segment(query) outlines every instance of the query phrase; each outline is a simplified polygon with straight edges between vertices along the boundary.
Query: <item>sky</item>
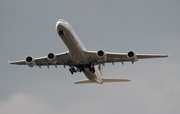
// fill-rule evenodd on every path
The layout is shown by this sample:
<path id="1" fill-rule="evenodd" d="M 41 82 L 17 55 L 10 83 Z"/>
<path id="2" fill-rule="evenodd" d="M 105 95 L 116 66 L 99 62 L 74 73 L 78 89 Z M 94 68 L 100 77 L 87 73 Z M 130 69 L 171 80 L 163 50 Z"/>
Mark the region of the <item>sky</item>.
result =
<path id="1" fill-rule="evenodd" d="M 90 114 L 94 113 L 103 114 L 117 113 L 128 114 L 180 114 L 180 62 L 179 58 L 180 40 L 180 0 L 112 0 L 114 1 L 104 0 L 100 1 L 94 0 L 89 1 L 85 0 L 78 0 L 74 1 L 66 0 L 38 0 L 1 0 L 0 3 L 0 74 L 0 114 L 66 114 L 73 113 L 77 114 L 82 113 Z M 103 70 L 103 77 L 121 78 L 130 79 L 132 82 L 97 84 L 74 85 L 74 81 L 86 79 L 83 73 L 77 73 L 73 75 L 69 72 L 68 67 L 58 66 L 58 69 L 52 66 L 48 69 L 47 67 L 38 68 L 34 67 L 10 65 L 8 61 L 20 60 L 24 59 L 29 55 L 36 57 L 46 56 L 49 52 L 60 53 L 68 50 L 57 34 L 55 28 L 55 24 L 59 19 L 63 19 L 69 22 L 87 50 L 97 51 L 101 49 L 110 52 L 114 52 L 127 53 L 130 49 L 137 53 L 152 54 L 166 54 L 171 53 L 170 57 L 161 59 L 156 59 L 140 60 L 132 65 L 131 63 L 120 64 L 122 63 L 106 64 Z"/>

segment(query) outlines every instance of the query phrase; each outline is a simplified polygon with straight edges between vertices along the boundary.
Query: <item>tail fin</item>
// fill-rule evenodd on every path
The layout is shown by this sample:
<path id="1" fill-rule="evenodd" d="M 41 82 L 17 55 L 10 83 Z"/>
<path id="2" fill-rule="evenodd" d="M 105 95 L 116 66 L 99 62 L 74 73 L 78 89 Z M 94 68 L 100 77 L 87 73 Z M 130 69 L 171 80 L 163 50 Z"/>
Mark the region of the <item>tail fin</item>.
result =
<path id="1" fill-rule="evenodd" d="M 103 64 L 99 64 L 98 68 L 102 76 L 103 67 Z"/>

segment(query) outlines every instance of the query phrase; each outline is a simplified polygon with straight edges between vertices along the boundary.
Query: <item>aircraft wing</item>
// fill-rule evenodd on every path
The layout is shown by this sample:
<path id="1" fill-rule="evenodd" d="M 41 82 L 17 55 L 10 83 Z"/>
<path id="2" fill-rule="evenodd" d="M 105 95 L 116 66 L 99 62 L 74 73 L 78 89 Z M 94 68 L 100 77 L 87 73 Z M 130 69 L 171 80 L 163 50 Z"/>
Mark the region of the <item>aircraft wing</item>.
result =
<path id="1" fill-rule="evenodd" d="M 101 57 L 103 58 L 97 56 L 97 53 L 99 52 L 95 51 L 86 51 L 85 54 L 89 61 L 93 61 L 97 64 L 107 63 L 122 62 L 122 63 L 125 62 L 132 62 L 132 63 L 136 61 L 138 61 L 138 59 L 145 59 L 156 58 L 160 58 L 167 57 L 170 55 L 168 54 L 136 54 L 132 51 L 128 52 L 128 53 L 118 53 L 108 52 L 104 52 L 104 57 L 106 58 Z M 128 54 L 131 53 L 135 54 L 132 56 L 134 57 L 128 57 Z"/>
<path id="2" fill-rule="evenodd" d="M 47 57 L 47 56 L 36 58 L 33 59 L 34 65 L 38 66 L 42 66 L 57 65 L 69 65 L 73 64 L 71 59 L 69 55 L 69 52 L 65 52 L 61 53 L 54 55 L 56 56 L 56 60 L 54 61 L 49 61 Z M 19 61 L 13 61 L 11 62 L 9 61 L 10 64 L 23 65 L 28 65 L 26 61 L 27 60 L 21 60 Z"/>

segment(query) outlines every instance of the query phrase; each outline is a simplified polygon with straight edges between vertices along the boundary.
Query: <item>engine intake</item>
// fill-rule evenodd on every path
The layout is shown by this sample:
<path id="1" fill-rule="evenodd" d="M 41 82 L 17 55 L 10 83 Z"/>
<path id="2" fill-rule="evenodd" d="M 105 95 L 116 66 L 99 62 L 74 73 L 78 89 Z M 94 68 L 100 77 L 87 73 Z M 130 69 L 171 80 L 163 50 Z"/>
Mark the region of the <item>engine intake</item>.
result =
<path id="1" fill-rule="evenodd" d="M 129 51 L 128 54 L 129 59 L 130 58 L 134 57 L 135 53 L 133 51 Z"/>
<path id="2" fill-rule="evenodd" d="M 29 57 L 26 57 L 26 62 L 29 67 L 34 67 L 35 66 L 35 62 L 33 58 L 31 56 L 27 56 Z"/>
<path id="3" fill-rule="evenodd" d="M 97 53 L 97 57 L 104 61 L 108 60 L 107 59 L 107 56 L 105 52 L 103 50 L 99 50 Z"/>
<path id="4" fill-rule="evenodd" d="M 138 60 L 137 57 L 137 56 L 133 51 L 129 51 L 127 54 L 127 58 L 131 59 L 129 60 L 133 62 L 131 63 L 133 63 Z"/>
<path id="5" fill-rule="evenodd" d="M 54 53 L 49 53 L 47 56 L 49 62 L 50 60 L 50 62 L 55 64 L 57 62 L 57 58 L 55 54 Z"/>

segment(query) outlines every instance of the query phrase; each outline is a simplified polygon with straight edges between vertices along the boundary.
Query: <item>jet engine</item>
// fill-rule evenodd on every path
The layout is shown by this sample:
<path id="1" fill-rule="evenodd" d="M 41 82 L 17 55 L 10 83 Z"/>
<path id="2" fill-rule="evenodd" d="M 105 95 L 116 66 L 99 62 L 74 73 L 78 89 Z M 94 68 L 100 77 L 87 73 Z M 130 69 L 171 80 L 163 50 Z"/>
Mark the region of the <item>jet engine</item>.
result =
<path id="1" fill-rule="evenodd" d="M 48 61 L 55 64 L 57 62 L 57 58 L 55 54 L 53 53 L 49 53 L 47 56 Z"/>
<path id="2" fill-rule="evenodd" d="M 105 52 L 103 50 L 99 50 L 97 53 L 97 57 L 104 61 L 108 60 L 107 59 L 107 56 Z"/>
<path id="3" fill-rule="evenodd" d="M 29 57 L 26 57 L 26 62 L 29 67 L 34 67 L 35 66 L 35 62 L 33 58 L 31 56 L 27 56 Z"/>
<path id="4" fill-rule="evenodd" d="M 127 59 L 128 57 L 131 62 L 132 60 L 132 64 L 133 63 L 138 60 L 137 57 L 137 56 L 133 51 L 129 51 L 127 54 Z"/>

